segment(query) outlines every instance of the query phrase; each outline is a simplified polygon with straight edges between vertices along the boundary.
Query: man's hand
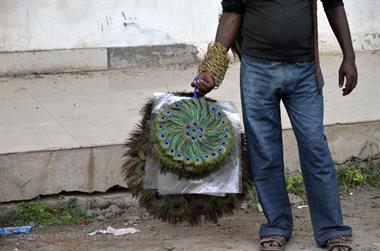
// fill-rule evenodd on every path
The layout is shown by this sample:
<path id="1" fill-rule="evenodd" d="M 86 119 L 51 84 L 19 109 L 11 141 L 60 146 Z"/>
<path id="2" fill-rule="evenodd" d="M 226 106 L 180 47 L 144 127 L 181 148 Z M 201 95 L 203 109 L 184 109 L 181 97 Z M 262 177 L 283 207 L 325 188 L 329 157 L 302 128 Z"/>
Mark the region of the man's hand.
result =
<path id="1" fill-rule="evenodd" d="M 219 22 L 216 36 L 215 41 L 223 45 L 228 51 L 235 39 L 239 31 L 241 18 L 241 14 L 237 13 L 229 12 L 223 12 L 219 20 Z M 213 89 L 215 88 L 215 84 L 209 72 L 203 72 L 198 75 L 199 80 L 197 82 L 193 81 L 190 86 L 197 88 L 197 92 L 200 96 L 204 96 Z"/>
<path id="2" fill-rule="evenodd" d="M 340 67 L 339 72 L 339 86 L 341 89 L 344 85 L 343 91 L 343 96 L 345 96 L 351 93 L 356 86 L 358 81 L 358 74 L 355 62 L 353 59 L 344 59 Z M 345 82 L 344 84 L 344 80 L 345 78 Z"/>
<path id="3" fill-rule="evenodd" d="M 203 72 L 198 75 L 198 80 L 194 80 L 191 84 L 191 86 L 196 88 L 196 91 L 199 96 L 203 96 L 207 94 L 209 92 L 214 89 L 215 85 L 213 80 L 211 76 L 208 72 Z"/>
<path id="4" fill-rule="evenodd" d="M 358 75 L 355 63 L 355 54 L 353 49 L 349 26 L 348 25 L 346 14 L 343 6 L 340 6 L 332 8 L 326 10 L 326 14 L 328 18 L 330 24 L 337 38 L 344 55 L 344 59 L 339 70 L 339 86 L 340 88 L 344 86 L 343 91 L 343 96 L 350 94 L 357 84 L 358 79 Z M 343 82 L 345 78 L 345 83 Z"/>

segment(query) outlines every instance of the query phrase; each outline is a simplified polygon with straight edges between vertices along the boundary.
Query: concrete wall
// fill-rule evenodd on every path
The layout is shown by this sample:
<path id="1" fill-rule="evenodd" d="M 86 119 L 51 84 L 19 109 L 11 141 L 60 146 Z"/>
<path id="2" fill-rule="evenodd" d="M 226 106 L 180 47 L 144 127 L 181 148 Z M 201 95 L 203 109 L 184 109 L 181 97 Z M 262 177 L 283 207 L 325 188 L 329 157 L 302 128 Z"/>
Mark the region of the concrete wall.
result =
<path id="1" fill-rule="evenodd" d="M 202 52 L 206 48 L 206 44 L 214 38 L 218 15 L 221 11 L 220 0 L 106 0 L 64 0 L 0 0 L 0 52 L 70 49 L 157 45 L 182 43 L 195 45 Z M 345 0 L 346 9 L 350 23 L 356 50 L 367 50 L 380 49 L 380 0 Z M 321 52 L 334 52 L 340 50 L 325 18 L 322 8 L 319 8 Z"/>
<path id="2" fill-rule="evenodd" d="M 353 39 L 354 49 L 358 51 L 376 50 L 380 50 L 380 0 L 343 0 L 345 7 Z M 322 53 L 335 52 L 340 51 L 339 45 L 336 40 L 325 15 L 322 7 L 320 5 L 319 12 L 319 31 L 320 49 Z"/>
<path id="3" fill-rule="evenodd" d="M 62 191 L 103 192 L 116 185 L 126 187 L 120 168 L 125 159 L 121 157 L 125 150 L 122 144 L 89 148 L 81 148 L 53 151 L 30 152 L 6 154 L 0 154 L 0 203 L 14 201 L 31 199 L 41 195 L 56 194 Z M 353 156 L 365 159 L 379 152 L 380 132 L 380 121 L 372 122 L 326 126 L 325 131 L 334 161 L 339 164 L 348 160 Z M 285 167 L 292 171 L 299 169 L 297 145 L 292 129 L 285 129 L 283 133 Z"/>
<path id="4" fill-rule="evenodd" d="M 119 0 L 99 0 L 95 1 L 89 0 L 36 0 L 32 1 L 22 0 L 0 0 L 0 51 L 50 50 L 60 49 L 104 47 L 116 47 L 171 44 L 176 43 L 194 43 L 198 45 L 203 45 L 213 37 L 216 27 L 216 22 L 220 8 L 219 0 L 181 0 L 177 1 L 169 0 L 129 0 L 125 1 Z"/>

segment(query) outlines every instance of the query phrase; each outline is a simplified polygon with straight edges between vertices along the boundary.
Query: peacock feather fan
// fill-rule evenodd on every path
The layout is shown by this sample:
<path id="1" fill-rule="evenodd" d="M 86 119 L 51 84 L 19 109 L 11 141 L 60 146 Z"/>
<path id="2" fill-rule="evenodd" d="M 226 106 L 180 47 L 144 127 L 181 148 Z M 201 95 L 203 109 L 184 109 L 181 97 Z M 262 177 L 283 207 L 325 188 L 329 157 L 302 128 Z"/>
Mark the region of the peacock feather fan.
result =
<path id="1" fill-rule="evenodd" d="M 154 217 L 173 224 L 180 222 L 187 222 L 192 225 L 205 221 L 217 222 L 219 217 L 232 214 L 234 209 L 238 207 L 240 202 L 245 198 L 252 186 L 245 137 L 242 133 L 241 137 L 242 173 L 243 192 L 240 194 L 227 194 L 224 197 L 201 194 L 189 194 L 165 195 L 161 194 L 155 189 L 144 189 L 143 186 L 146 155 L 152 153 L 152 145 L 150 144 L 151 118 L 154 100 L 150 99 L 140 111 L 142 118 L 136 129 L 132 132 L 126 142 L 126 151 L 124 155 L 126 160 L 121 169 L 123 175 L 129 189 L 133 196 L 138 199 L 140 206 L 144 207 Z M 191 97 L 193 93 L 178 92 L 174 95 L 181 96 Z M 213 100 L 207 99 L 208 103 Z"/>
<path id="2" fill-rule="evenodd" d="M 192 178 L 204 177 L 222 166 L 222 163 L 231 152 L 235 144 L 235 134 L 234 129 L 230 121 L 224 112 L 217 106 L 215 102 L 210 102 L 203 98 L 196 98 L 184 99 L 164 106 L 159 112 L 154 114 L 152 125 L 151 141 L 153 146 L 152 154 L 160 161 L 162 171 L 167 171 L 175 173 L 181 177 Z"/>

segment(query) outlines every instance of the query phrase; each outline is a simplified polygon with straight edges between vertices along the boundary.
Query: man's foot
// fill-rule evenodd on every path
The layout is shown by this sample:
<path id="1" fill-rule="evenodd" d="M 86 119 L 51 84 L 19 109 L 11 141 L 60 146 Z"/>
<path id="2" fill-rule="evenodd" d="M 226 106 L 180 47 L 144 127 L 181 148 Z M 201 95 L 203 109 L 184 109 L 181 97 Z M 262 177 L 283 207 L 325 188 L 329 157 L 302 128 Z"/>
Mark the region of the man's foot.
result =
<path id="1" fill-rule="evenodd" d="M 339 237 L 334 237 L 329 239 L 327 242 L 327 250 L 330 251 L 352 251 L 352 240 L 350 237 L 342 236 L 337 236 Z"/>
<path id="2" fill-rule="evenodd" d="M 261 238 L 260 245 L 260 251 L 285 251 L 285 246 L 287 241 L 285 237 L 281 236 L 269 236 L 262 239 Z"/>

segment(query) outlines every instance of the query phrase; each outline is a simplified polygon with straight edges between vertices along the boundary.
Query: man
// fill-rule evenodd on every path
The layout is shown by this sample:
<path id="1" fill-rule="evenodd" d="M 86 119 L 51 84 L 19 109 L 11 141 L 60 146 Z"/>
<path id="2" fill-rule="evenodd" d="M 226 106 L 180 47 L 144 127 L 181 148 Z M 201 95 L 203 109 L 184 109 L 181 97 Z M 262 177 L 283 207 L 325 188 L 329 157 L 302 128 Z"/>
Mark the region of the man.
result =
<path id="1" fill-rule="evenodd" d="M 253 178 L 267 222 L 260 227 L 260 250 L 285 250 L 285 243 L 290 240 L 293 228 L 291 207 L 286 189 L 284 174 L 280 110 L 280 100 L 284 103 L 297 139 L 301 166 L 305 184 L 315 238 L 318 245 L 332 251 L 351 251 L 351 228 L 343 224 L 334 164 L 329 151 L 323 128 L 323 98 L 322 91 L 324 83 L 320 70 L 318 60 L 316 13 L 317 0 L 222 0 L 223 12 L 220 20 L 214 45 L 210 45 L 204 60 L 200 66 L 198 80 L 192 83 L 200 95 L 204 95 L 221 83 L 228 63 L 227 52 L 241 31 L 242 40 L 241 49 L 241 74 L 240 79 L 243 116 L 248 143 L 248 150 L 251 163 Z M 357 73 L 350 33 L 342 0 L 322 0 L 327 17 L 343 52 L 343 61 L 339 70 L 339 87 L 343 87 L 343 96 L 350 94 L 357 84 Z"/>

